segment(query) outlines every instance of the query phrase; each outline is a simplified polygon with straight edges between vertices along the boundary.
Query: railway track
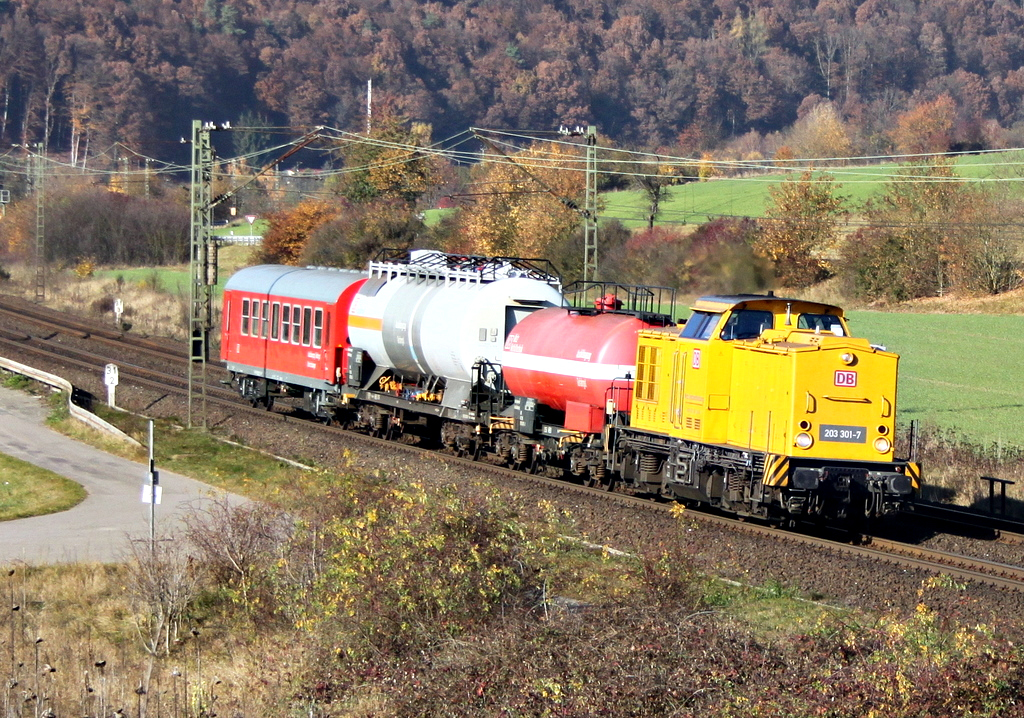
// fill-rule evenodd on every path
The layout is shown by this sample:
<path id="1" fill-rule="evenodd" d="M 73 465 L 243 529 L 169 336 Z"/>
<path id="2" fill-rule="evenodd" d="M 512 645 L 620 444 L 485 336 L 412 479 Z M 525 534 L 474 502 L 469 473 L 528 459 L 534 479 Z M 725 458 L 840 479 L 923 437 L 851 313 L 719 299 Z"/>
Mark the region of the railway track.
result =
<path id="1" fill-rule="evenodd" d="M 87 322 L 40 306 L 19 298 L 0 295 L 0 315 L 14 320 L 57 333 L 65 334 L 106 346 L 120 348 L 142 353 L 161 360 L 172 358 L 185 362 L 188 356 L 185 348 L 182 344 L 167 340 L 132 335 L 114 328 L 104 327 L 94 322 Z"/>
<path id="2" fill-rule="evenodd" d="M 156 369 L 119 358 L 121 384 L 131 383 L 151 391 L 182 396 L 187 394 L 187 381 L 183 376 L 187 356 L 182 346 L 104 329 L 3 298 L 0 302 L 0 314 L 17 317 L 19 330 L 0 329 L 0 351 L 15 350 L 26 364 L 34 359 L 45 366 L 69 366 L 99 377 L 111 357 L 102 348 L 116 347 L 119 352 L 139 352 L 163 365 L 165 369 Z M 757 536 L 762 539 L 814 547 L 837 555 L 854 556 L 903 568 L 946 574 L 956 579 L 1024 593 L 1024 567 L 928 549 L 902 542 L 872 537 L 861 542 L 848 542 L 778 529 L 733 518 L 692 511 L 686 514 L 695 521 Z M 570 483 L 563 480 L 533 475 L 460 457 L 439 454 L 425 448 L 392 442 L 333 426 L 304 421 L 304 431 L 320 433 L 328 440 L 343 436 L 348 441 L 392 452 L 402 452 L 467 467 L 513 481 L 535 483 L 644 511 L 669 512 L 673 506 L 648 499 Z M 295 425 L 295 414 L 254 408 L 244 404 L 233 390 L 228 389 L 215 379 L 210 379 L 205 391 L 209 404 L 231 415 Z M 54 340 L 59 333 L 90 343 L 89 349 L 63 344 Z M 171 367 L 181 367 L 177 374 Z"/>

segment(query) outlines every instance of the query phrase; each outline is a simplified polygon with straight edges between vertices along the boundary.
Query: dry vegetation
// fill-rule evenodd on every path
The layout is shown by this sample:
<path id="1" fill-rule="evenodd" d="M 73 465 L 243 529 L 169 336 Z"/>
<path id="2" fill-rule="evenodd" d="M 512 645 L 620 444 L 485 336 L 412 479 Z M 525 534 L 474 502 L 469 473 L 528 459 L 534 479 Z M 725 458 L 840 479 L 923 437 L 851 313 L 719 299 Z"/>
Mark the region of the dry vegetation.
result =
<path id="1" fill-rule="evenodd" d="M 121 321 L 129 323 L 134 333 L 176 337 L 184 337 L 188 308 L 188 295 L 177 291 L 169 292 L 161 289 L 159 274 L 155 269 L 147 279 L 135 282 L 91 276 L 78 276 L 73 269 L 56 270 L 49 269 L 46 277 L 44 306 L 109 322 L 112 328 L 115 324 L 113 309 L 115 298 L 121 298 L 126 309 Z M 35 300 L 35 272 L 32 267 L 20 263 L 9 266 L 11 278 L 2 285 L 4 293 Z"/>
<path id="2" fill-rule="evenodd" d="M 97 276 L 98 268 L 87 260 L 74 266 L 48 268 L 45 278 L 44 306 L 109 322 L 114 327 L 114 298 L 121 298 L 125 309 L 122 321 L 130 324 L 134 334 L 185 338 L 188 315 L 188 265 L 148 269 L 103 267 L 103 276 Z M 36 273 L 31 263 L 15 262 L 3 266 L 11 276 L 0 283 L 0 289 L 3 293 L 34 300 L 36 295 Z M 221 276 L 225 279 L 238 268 L 249 263 L 252 255 L 252 247 L 228 246 L 220 249 L 219 265 Z"/>
<path id="3" fill-rule="evenodd" d="M 934 611 L 932 601 L 943 593 L 967 597 L 963 587 L 937 577 L 922 584 L 913 616 L 863 614 L 795 600 L 783 587 L 731 588 L 699 573 L 689 552 L 701 543 L 700 530 L 680 515 L 678 535 L 636 557 L 594 552 L 561 537 L 573 530 L 571 517 L 550 507 L 544 520 L 523 520 L 523 507 L 482 488 L 426 487 L 401 477 L 316 475 L 278 493 L 274 504 L 222 507 L 189 517 L 186 535 L 133 543 L 124 563 L 115 566 L 11 567 L 0 587 L 12 608 L 0 622 L 0 668 L 5 716 L 482 716 L 507 715 L 582 716 L 1012 715 L 1024 678 L 1020 648 L 997 636 L 975 615 Z M 764 630 L 765 623 L 799 628 Z"/>

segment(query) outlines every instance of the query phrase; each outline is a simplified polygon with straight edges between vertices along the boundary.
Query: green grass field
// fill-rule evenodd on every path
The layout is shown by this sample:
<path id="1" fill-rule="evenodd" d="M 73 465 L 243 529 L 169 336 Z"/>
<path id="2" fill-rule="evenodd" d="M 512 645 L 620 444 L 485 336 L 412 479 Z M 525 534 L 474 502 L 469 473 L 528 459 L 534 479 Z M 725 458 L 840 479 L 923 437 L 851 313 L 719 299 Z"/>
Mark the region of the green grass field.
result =
<path id="1" fill-rule="evenodd" d="M 668 199 L 662 203 L 657 222 L 668 224 L 700 224 L 717 217 L 759 217 L 764 215 L 770 187 L 788 178 L 797 179 L 800 173 L 766 173 L 739 178 L 725 178 L 670 187 Z M 838 194 L 847 198 L 849 206 L 854 210 L 871 197 L 880 194 L 899 166 L 891 163 L 874 165 L 831 168 L 827 170 L 839 185 Z M 1019 180 L 1024 173 L 1024 152 L 962 156 L 957 163 L 957 173 L 964 177 L 986 182 L 1004 179 Z M 604 206 L 600 213 L 601 220 L 619 219 L 628 227 L 635 228 L 645 226 L 646 201 L 639 189 L 601 193 Z"/>
<path id="2" fill-rule="evenodd" d="M 920 419 L 923 425 L 955 430 L 973 443 L 1024 446 L 1024 382 L 1021 377 L 1024 352 L 1024 315 L 973 315 L 888 313 L 857 311 L 850 313 L 851 328 L 854 333 L 901 355 L 900 368 L 898 414 L 901 421 Z"/>
<path id="3" fill-rule="evenodd" d="M 180 267 L 135 267 L 115 269 L 100 269 L 95 272 L 95 276 L 100 278 L 114 280 L 120 277 L 127 283 L 145 286 L 165 292 L 187 296 L 190 290 L 190 273 L 187 264 Z M 238 268 L 249 265 L 254 247 L 245 245 L 227 245 L 219 248 L 217 293 L 222 292 L 225 283 Z"/>

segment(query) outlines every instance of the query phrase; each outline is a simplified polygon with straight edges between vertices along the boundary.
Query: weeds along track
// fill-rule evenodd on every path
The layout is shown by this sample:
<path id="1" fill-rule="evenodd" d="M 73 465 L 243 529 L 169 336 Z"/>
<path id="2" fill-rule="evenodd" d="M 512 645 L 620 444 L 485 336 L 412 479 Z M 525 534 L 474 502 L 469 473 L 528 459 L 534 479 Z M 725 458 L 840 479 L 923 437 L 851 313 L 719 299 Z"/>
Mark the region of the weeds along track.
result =
<path id="1" fill-rule="evenodd" d="M 1019 546 L 946 535 L 942 550 L 876 538 L 863 545 L 787 531 L 710 514 L 685 511 L 695 536 L 701 537 L 694 551 L 714 573 L 752 583 L 778 579 L 815 595 L 838 596 L 850 604 L 892 604 L 898 595 L 911 606 L 922 581 L 939 573 L 975 586 L 974 591 L 991 592 L 992 612 L 1017 616 L 1024 608 L 1024 553 Z M 418 446 L 391 442 L 305 420 L 279 405 L 279 411 L 254 410 L 219 382 L 227 376 L 219 365 L 210 363 L 207 380 L 208 426 L 274 453 L 328 466 L 349 465 L 340 455 L 354 452 L 362 456 L 360 467 L 370 471 L 413 470 L 456 482 L 485 480 L 515 491 L 529 506 L 546 502 L 564 507 L 575 516 L 578 530 L 588 540 L 628 551 L 642 550 L 676 535 L 680 520 L 672 515 L 672 505 L 544 477 L 429 451 Z M 187 401 L 187 356 L 182 345 L 99 328 L 82 320 L 0 299 L 0 351 L 9 358 L 63 375 L 84 390 L 101 396 L 104 365 L 114 361 L 120 369 L 118 404 L 141 413 L 181 418 Z"/>
<path id="2" fill-rule="evenodd" d="M 885 539 L 871 538 L 869 547 L 889 556 L 898 556 L 909 561 L 908 565 L 917 565 L 930 570 L 935 570 L 961 579 L 985 582 L 995 586 L 1024 591 L 1024 567 L 1017 565 L 1010 565 L 978 558 L 924 548 L 905 543 Z"/>

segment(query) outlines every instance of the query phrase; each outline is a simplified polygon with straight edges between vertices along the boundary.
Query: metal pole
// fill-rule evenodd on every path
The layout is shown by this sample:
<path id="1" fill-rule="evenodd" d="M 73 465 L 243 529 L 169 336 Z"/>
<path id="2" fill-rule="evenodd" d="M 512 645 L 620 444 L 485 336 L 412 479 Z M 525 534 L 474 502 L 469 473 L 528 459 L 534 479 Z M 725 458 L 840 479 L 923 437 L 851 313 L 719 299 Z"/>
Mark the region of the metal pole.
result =
<path id="1" fill-rule="evenodd" d="M 366 121 L 366 131 L 368 138 L 371 133 L 372 103 L 372 79 L 367 80 Z"/>
<path id="2" fill-rule="evenodd" d="M 36 144 L 38 152 L 29 156 L 32 163 L 32 171 L 30 175 L 36 202 L 35 253 L 34 257 L 35 267 L 35 300 L 38 304 L 45 300 L 45 261 L 44 172 L 45 147 L 41 144 Z"/>
<path id="3" fill-rule="evenodd" d="M 154 450 L 154 420 L 148 421 L 149 463 L 150 499 L 150 533 L 151 555 L 155 555 L 155 515 L 157 499 L 157 487 L 159 482 L 157 473 L 155 469 Z"/>
<path id="4" fill-rule="evenodd" d="M 597 222 L 597 176 L 596 149 L 597 142 L 596 127 L 592 125 L 587 127 L 586 142 L 586 178 L 584 224 L 584 258 L 583 277 L 584 281 L 596 280 L 598 267 L 597 244 L 598 227 Z"/>
<path id="5" fill-rule="evenodd" d="M 202 418 L 202 426 L 206 429 L 206 365 L 209 353 L 209 336 L 212 326 L 212 301 L 213 287 L 217 281 L 216 243 L 212 235 L 212 192 L 213 152 L 210 137 L 210 127 L 197 120 L 193 121 L 191 183 L 190 294 L 190 352 L 188 368 L 188 428 L 193 427 L 193 399 L 197 389 L 195 384 L 198 379 Z"/>

